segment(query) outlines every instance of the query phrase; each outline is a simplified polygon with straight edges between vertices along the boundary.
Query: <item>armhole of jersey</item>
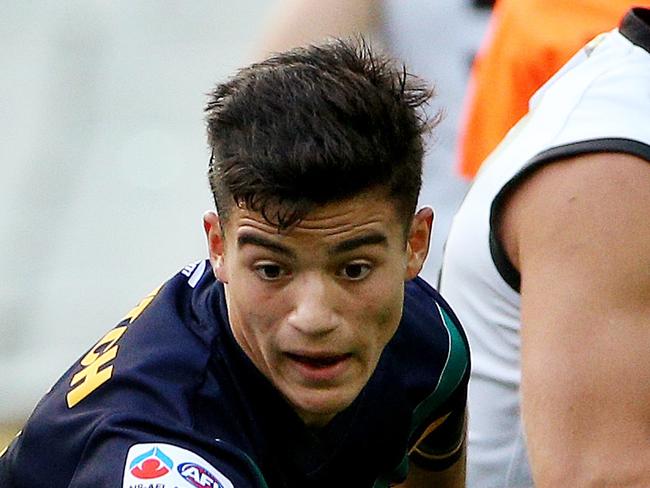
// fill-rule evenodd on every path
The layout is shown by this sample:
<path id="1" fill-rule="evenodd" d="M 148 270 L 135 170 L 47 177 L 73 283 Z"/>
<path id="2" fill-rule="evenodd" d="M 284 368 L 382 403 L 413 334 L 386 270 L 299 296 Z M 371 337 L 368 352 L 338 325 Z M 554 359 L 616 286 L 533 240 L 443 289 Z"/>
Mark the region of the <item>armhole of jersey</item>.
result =
<path id="1" fill-rule="evenodd" d="M 524 179 L 543 166 L 560 160 L 588 153 L 595 153 L 612 152 L 625 153 L 637 156 L 650 162 L 650 145 L 634 140 L 622 138 L 605 138 L 581 141 L 551 148 L 540 153 L 532 159 L 502 187 L 493 200 L 490 211 L 489 227 L 489 245 L 491 256 L 497 270 L 506 283 L 516 292 L 520 293 L 520 274 L 509 259 L 501 242 L 497 231 L 500 219 L 500 213 L 503 203 L 511 193 Z"/>
<path id="2" fill-rule="evenodd" d="M 459 328 L 450 315 L 436 302 L 436 307 L 447 332 L 449 344 L 447 357 L 439 379 L 434 391 L 415 408 L 412 421 L 410 434 L 413 435 L 427 418 L 448 399 L 469 373 L 469 347 L 463 332 Z"/>

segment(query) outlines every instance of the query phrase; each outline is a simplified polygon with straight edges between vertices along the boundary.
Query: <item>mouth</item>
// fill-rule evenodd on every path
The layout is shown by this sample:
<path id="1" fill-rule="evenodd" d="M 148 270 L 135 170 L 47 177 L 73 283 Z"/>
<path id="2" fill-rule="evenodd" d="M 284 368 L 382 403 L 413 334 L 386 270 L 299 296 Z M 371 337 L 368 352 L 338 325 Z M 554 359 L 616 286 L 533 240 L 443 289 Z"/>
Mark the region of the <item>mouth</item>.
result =
<path id="1" fill-rule="evenodd" d="M 326 368 L 331 367 L 341 362 L 350 357 L 350 354 L 333 354 L 305 355 L 290 353 L 285 354 L 292 360 L 313 368 Z"/>
<path id="2" fill-rule="evenodd" d="M 309 382 L 317 383 L 330 382 L 334 381 L 345 372 L 352 354 L 306 354 L 286 353 L 286 357 L 290 359 L 305 380 Z"/>

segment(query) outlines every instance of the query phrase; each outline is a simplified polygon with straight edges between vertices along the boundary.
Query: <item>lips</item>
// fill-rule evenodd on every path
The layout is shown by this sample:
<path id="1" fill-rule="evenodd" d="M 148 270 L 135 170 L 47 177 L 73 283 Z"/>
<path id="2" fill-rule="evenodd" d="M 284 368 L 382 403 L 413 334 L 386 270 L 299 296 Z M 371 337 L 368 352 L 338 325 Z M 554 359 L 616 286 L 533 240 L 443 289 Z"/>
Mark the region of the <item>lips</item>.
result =
<path id="1" fill-rule="evenodd" d="M 349 372 L 352 354 L 345 354 L 323 353 L 314 354 L 310 353 L 286 353 L 286 356 L 294 366 L 294 370 L 299 376 L 299 382 L 320 388 L 326 385 L 338 384 L 343 376 Z"/>

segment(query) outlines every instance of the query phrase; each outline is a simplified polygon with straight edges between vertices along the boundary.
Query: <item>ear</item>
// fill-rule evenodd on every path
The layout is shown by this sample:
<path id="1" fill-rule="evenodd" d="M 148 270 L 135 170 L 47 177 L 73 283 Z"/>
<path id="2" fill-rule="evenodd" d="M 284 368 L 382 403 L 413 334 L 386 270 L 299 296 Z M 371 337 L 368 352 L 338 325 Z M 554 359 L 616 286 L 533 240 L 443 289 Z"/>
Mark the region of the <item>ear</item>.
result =
<path id="1" fill-rule="evenodd" d="M 215 212 L 210 211 L 203 214 L 203 224 L 207 240 L 210 261 L 215 277 L 220 281 L 224 283 L 228 283 L 228 275 L 225 262 L 225 239 L 222 227 L 222 223 L 219 217 Z"/>
<path id="2" fill-rule="evenodd" d="M 407 240 L 407 259 L 404 280 L 406 281 L 415 278 L 419 273 L 423 266 L 429 250 L 430 239 L 433 222 L 433 210 L 428 207 L 424 207 L 414 215 Z"/>

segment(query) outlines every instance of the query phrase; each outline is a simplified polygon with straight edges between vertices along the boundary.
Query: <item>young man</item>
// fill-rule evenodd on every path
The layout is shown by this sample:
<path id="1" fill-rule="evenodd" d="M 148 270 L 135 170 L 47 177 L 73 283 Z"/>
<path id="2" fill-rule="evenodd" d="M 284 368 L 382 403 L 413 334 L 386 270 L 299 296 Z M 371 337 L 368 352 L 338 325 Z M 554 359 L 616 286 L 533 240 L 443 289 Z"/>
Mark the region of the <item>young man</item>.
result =
<path id="1" fill-rule="evenodd" d="M 467 343 L 453 312 L 432 288 L 417 277 L 427 253 L 433 212 L 427 208 L 414 213 L 421 181 L 423 133 L 433 124 L 420 111 L 431 92 L 418 80 L 361 44 L 337 43 L 286 52 L 244 69 L 214 91 L 207 108 L 208 133 L 212 152 L 209 176 L 218 211 L 203 216 L 211 259 L 186 268 L 147 297 L 63 376 L 37 407 L 21 433 L 0 460 L 0 486 L 109 487 L 380 487 L 406 480 L 405 486 L 464 486 L 464 411 L 469 362 Z"/>
<path id="2" fill-rule="evenodd" d="M 650 288 L 650 9 L 632 9 L 617 29 L 596 39 L 580 52 L 533 97 L 530 111 L 486 161 L 455 219 L 449 237 L 440 286 L 466 327 L 474 359 L 469 391 L 468 485 L 477 488 L 506 487 L 650 487 Z"/>

